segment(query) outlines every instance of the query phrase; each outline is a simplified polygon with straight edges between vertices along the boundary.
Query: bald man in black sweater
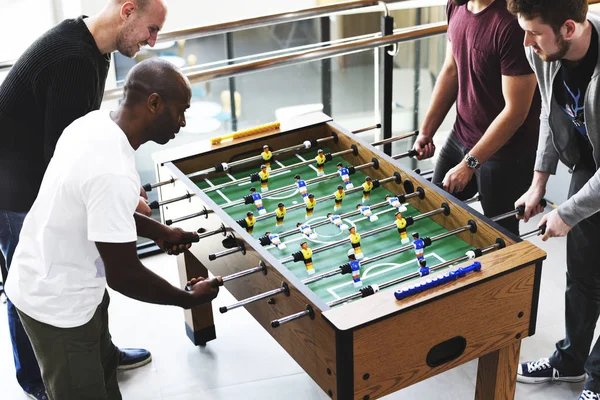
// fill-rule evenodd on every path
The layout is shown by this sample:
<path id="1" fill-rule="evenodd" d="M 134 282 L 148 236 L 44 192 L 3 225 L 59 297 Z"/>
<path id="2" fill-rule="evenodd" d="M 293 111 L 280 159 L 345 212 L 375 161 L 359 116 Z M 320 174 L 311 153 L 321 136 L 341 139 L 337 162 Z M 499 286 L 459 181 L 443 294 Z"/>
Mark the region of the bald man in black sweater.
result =
<path id="1" fill-rule="evenodd" d="M 75 120 L 100 107 L 102 100 L 112 52 L 117 51 L 128 57 L 134 57 L 143 45 L 153 46 L 166 18 L 166 6 L 163 0 L 109 0 L 101 12 L 91 17 L 81 17 L 64 21 L 41 36 L 19 58 L 0 87 L 0 250 L 9 269 L 25 216 L 34 202 L 47 166 L 53 155 L 56 144 L 64 129 Z M 14 354 L 17 380 L 29 397 L 40 400 L 48 400 L 33 351 L 15 308 L 8 300 L 9 325 Z M 134 368 L 150 361 L 150 353 L 142 349 L 121 349 L 121 368 Z"/>

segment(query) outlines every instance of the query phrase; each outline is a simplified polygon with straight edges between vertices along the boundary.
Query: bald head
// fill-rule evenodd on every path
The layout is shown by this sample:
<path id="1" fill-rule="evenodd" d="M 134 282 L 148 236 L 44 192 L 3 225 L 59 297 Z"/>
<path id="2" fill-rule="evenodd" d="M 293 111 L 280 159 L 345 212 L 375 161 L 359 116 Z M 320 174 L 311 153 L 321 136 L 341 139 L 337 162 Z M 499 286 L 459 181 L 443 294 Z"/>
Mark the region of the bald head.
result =
<path id="1" fill-rule="evenodd" d="M 146 103 L 149 97 L 154 93 L 159 95 L 166 100 L 181 99 L 185 99 L 191 89 L 189 81 L 178 68 L 171 63 L 163 59 L 155 57 L 143 61 L 134 66 L 129 72 L 126 78 L 124 88 L 124 105 L 132 107 L 140 103 Z"/>

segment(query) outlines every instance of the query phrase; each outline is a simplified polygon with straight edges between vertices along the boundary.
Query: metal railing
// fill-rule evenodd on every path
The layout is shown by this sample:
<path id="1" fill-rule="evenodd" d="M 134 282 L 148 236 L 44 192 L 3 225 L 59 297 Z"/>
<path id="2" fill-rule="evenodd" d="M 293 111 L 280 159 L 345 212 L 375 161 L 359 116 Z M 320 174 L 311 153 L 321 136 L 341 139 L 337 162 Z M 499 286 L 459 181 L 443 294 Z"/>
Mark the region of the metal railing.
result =
<path id="1" fill-rule="evenodd" d="M 265 58 L 254 61 L 205 70 L 186 74 L 191 83 L 237 76 L 251 72 L 260 71 L 324 59 L 391 45 L 396 43 L 428 37 L 445 33 L 447 29 L 447 23 L 441 22 L 397 30 L 393 35 L 375 37 L 337 44 L 326 47 Z M 122 88 L 116 88 L 105 91 L 104 101 L 117 98 L 122 94 Z"/>

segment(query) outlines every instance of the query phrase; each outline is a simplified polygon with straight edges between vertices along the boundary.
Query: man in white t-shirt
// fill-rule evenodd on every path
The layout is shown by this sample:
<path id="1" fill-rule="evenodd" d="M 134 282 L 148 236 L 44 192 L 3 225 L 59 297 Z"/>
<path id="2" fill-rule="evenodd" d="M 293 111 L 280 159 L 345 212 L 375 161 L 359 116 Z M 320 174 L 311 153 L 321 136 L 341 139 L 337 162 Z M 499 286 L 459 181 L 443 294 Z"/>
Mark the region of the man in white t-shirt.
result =
<path id="1" fill-rule="evenodd" d="M 190 105 L 191 89 L 188 81 L 177 68 L 164 60 L 153 58 L 136 65 L 129 73 L 125 84 L 123 101 L 116 111 L 95 111 L 75 121 L 64 130 L 45 174 L 37 199 L 25 219 L 7 281 L 6 290 L 17 309 L 34 349 L 50 399 L 121 399 L 115 373 L 120 357 L 108 330 L 108 297 L 106 285 L 127 296 L 146 302 L 190 308 L 211 300 L 218 294 L 218 280 L 200 280 L 188 291 L 176 288 L 143 266 L 137 256 L 136 244 L 137 236 L 147 237 L 161 243 L 179 243 L 192 238 L 196 234 L 165 226 L 135 211 L 139 198 L 140 181 L 135 166 L 134 152 L 138 147 L 149 140 L 165 145 L 185 124 L 185 111 Z"/>

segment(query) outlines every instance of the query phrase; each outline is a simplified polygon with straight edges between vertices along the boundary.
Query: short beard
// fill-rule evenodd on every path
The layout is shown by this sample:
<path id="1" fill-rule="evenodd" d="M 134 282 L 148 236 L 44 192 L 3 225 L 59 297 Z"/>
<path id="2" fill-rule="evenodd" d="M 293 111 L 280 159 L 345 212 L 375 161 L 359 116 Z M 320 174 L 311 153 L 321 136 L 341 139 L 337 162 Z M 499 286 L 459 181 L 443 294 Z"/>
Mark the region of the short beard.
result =
<path id="1" fill-rule="evenodd" d="M 559 50 L 554 53 L 550 54 L 545 54 L 540 57 L 543 60 L 547 62 L 552 62 L 560 60 L 565 56 L 570 49 L 571 43 L 570 41 L 565 41 L 563 35 L 559 34 L 556 39 L 556 44 Z"/>
<path id="2" fill-rule="evenodd" d="M 130 40 L 132 29 L 126 25 L 119 33 L 117 37 L 116 44 L 117 51 L 128 58 L 134 58 L 138 51 L 137 46 L 137 42 L 134 47 L 134 45 L 128 43 Z"/>
<path id="3" fill-rule="evenodd" d="M 461 6 L 467 4 L 469 0 L 451 0 L 452 3 L 457 6 Z"/>

